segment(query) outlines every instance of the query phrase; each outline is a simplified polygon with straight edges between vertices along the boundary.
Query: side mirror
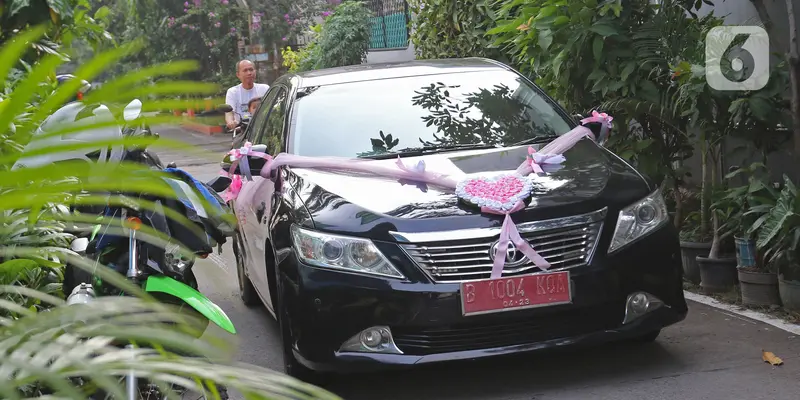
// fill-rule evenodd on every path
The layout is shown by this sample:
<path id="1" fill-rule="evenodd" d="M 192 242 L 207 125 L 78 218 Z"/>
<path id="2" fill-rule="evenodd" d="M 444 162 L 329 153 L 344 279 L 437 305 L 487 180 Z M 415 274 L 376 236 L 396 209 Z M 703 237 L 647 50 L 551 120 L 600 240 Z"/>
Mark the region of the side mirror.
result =
<path id="1" fill-rule="evenodd" d="M 230 105 L 226 104 L 222 104 L 218 106 L 217 105 L 217 110 L 224 113 L 231 112 L 233 111 L 233 109 Z"/>
<path id="2" fill-rule="evenodd" d="M 248 157 L 248 165 L 251 172 L 251 175 L 256 176 L 260 174 L 260 171 L 264 166 L 267 161 L 261 158 L 252 157 Z M 219 166 L 225 171 L 230 171 L 232 163 L 230 159 L 230 155 L 226 154 Z M 256 152 L 267 153 L 267 146 L 263 144 L 253 145 L 251 150 Z M 236 168 L 232 173 L 238 175 L 241 174 L 238 164 Z M 239 146 L 235 146 L 234 148 L 241 147 Z"/>
<path id="3" fill-rule="evenodd" d="M 139 118 L 141 114 L 142 102 L 138 99 L 134 99 L 124 108 L 123 115 L 124 120 L 128 122 L 133 121 Z"/>
<path id="4" fill-rule="evenodd" d="M 230 183 L 232 182 L 231 178 L 223 176 L 218 176 L 213 179 L 207 183 L 207 187 L 208 186 L 217 192 L 222 192 L 229 187 Z"/>

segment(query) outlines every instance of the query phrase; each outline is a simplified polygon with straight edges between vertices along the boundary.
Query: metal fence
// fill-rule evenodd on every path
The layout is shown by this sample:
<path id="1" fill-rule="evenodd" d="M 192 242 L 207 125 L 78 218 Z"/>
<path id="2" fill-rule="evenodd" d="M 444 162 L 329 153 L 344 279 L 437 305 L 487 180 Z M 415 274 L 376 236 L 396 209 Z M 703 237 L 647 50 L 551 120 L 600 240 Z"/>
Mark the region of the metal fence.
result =
<path id="1" fill-rule="evenodd" d="M 365 5 L 374 13 L 371 23 L 371 34 L 370 49 L 382 49 L 405 48 L 408 46 L 409 33 L 408 26 L 408 3 L 404 0 L 364 0 Z"/>

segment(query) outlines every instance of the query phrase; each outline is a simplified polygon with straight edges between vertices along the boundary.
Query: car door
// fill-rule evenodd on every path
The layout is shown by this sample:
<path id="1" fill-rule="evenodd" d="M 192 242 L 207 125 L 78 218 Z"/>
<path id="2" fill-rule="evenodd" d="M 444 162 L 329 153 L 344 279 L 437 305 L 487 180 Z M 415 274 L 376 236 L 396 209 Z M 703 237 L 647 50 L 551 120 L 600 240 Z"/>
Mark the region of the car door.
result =
<path id="1" fill-rule="evenodd" d="M 240 229 L 239 229 L 242 240 L 243 256 L 245 267 L 248 271 L 248 277 L 250 274 L 248 266 L 253 264 L 251 247 L 252 247 L 253 226 L 252 221 L 255 216 L 252 211 L 251 202 L 255 200 L 252 194 L 253 187 L 249 184 L 250 182 L 243 178 L 243 185 L 237 198 L 234 202 L 234 207 L 237 217 Z M 278 92 L 277 88 L 272 88 L 265 95 L 262 101 L 262 105 L 258 107 L 249 125 L 244 138 L 236 143 L 236 148 L 241 147 L 246 141 L 255 144 L 263 131 L 270 107 L 267 107 L 267 102 L 273 102 Z"/>
<path id="2" fill-rule="evenodd" d="M 270 297 L 267 270 L 266 256 L 271 254 L 266 247 L 268 238 L 268 221 L 271 214 L 271 206 L 274 189 L 274 181 L 255 175 L 252 182 L 245 181 L 242 188 L 242 194 L 252 199 L 248 203 L 246 228 L 248 237 L 247 241 L 249 257 L 248 267 L 248 276 L 266 302 L 270 303 Z M 253 144 L 266 144 L 268 153 L 275 155 L 282 150 L 283 134 L 288 89 L 282 85 L 275 85 L 276 95 L 264 103 L 262 107 L 266 110 L 268 114 Z M 268 304 L 268 308 L 272 309 L 272 305 Z"/>

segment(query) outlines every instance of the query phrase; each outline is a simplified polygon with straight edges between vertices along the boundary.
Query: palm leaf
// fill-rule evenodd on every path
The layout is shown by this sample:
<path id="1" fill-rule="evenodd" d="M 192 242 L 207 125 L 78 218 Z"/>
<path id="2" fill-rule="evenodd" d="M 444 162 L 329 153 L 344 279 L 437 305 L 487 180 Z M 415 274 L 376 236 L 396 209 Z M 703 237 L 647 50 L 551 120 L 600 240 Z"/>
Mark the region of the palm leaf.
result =
<path id="1" fill-rule="evenodd" d="M 221 357 L 232 352 L 221 343 L 211 340 L 197 340 L 193 318 L 166 304 L 162 304 L 109 268 L 103 268 L 65 248 L 71 238 L 65 231 L 66 223 L 87 225 L 95 222 L 94 216 L 71 214 L 65 210 L 68 204 L 123 204 L 152 210 L 152 202 L 135 199 L 140 192 L 167 197 L 175 195 L 163 180 L 166 174 L 127 163 L 101 168 L 78 168 L 79 163 L 66 162 L 60 167 L 47 166 L 11 169 L 38 126 L 74 94 L 76 82 L 53 88 L 48 79 L 63 60 L 56 56 L 43 58 L 2 90 L 0 101 L 0 174 L 0 223 L 0 267 L 8 269 L 10 278 L 1 281 L 10 285 L 0 286 L 0 396 L 11 400 L 50 395 L 61 398 L 84 399 L 89 392 L 101 391 L 124 398 L 121 378 L 130 371 L 161 386 L 165 392 L 174 384 L 215 392 L 215 385 L 224 385 L 254 399 L 337 399 L 333 394 L 283 375 L 249 365 L 235 365 Z M 156 110 L 182 103 L 174 98 L 217 92 L 211 85 L 169 80 L 190 70 L 193 64 L 182 62 L 146 68 L 115 80 L 85 100 L 117 106 L 140 96 L 147 96 L 145 107 Z M 132 296 L 103 298 L 81 306 L 64 306 L 60 291 L 61 267 L 65 262 L 91 272 Z M 41 28 L 19 34 L 0 50 L 0 72 L 7 76 L 29 44 L 42 36 Z M 138 50 L 136 43 L 98 55 L 74 73 L 80 79 L 90 80 L 122 58 Z M 51 155 L 63 151 L 111 146 L 148 144 L 140 139 L 124 138 L 87 144 L 27 148 L 24 155 Z M 118 121 L 100 121 L 90 127 L 66 123 L 46 135 L 70 135 L 83 130 L 116 124 Z M 162 245 L 171 238 L 143 228 L 144 241 Z M 102 220 L 115 232 L 122 233 L 122 221 L 116 217 Z M 187 152 L 186 144 L 160 140 L 160 147 L 172 147 Z M 183 214 L 172 213 L 172 219 L 191 226 Z M 107 196 L 102 193 L 129 193 L 128 197 Z M 175 121 L 169 117 L 151 119 L 163 123 Z M 123 343 L 136 343 L 137 348 L 123 348 Z M 168 77 L 156 83 L 154 77 Z M 29 262 L 40 264 L 35 269 Z"/>

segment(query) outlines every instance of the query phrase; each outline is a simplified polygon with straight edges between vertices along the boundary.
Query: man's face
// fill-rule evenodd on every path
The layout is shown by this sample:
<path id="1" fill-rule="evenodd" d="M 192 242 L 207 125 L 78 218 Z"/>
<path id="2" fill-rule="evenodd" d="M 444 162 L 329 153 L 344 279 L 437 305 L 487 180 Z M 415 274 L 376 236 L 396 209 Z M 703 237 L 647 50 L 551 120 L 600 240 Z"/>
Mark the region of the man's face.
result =
<path id="1" fill-rule="evenodd" d="M 254 82 L 255 77 L 256 73 L 253 63 L 245 61 L 240 64 L 239 69 L 237 73 L 237 77 L 239 78 L 242 83 L 248 84 Z"/>

